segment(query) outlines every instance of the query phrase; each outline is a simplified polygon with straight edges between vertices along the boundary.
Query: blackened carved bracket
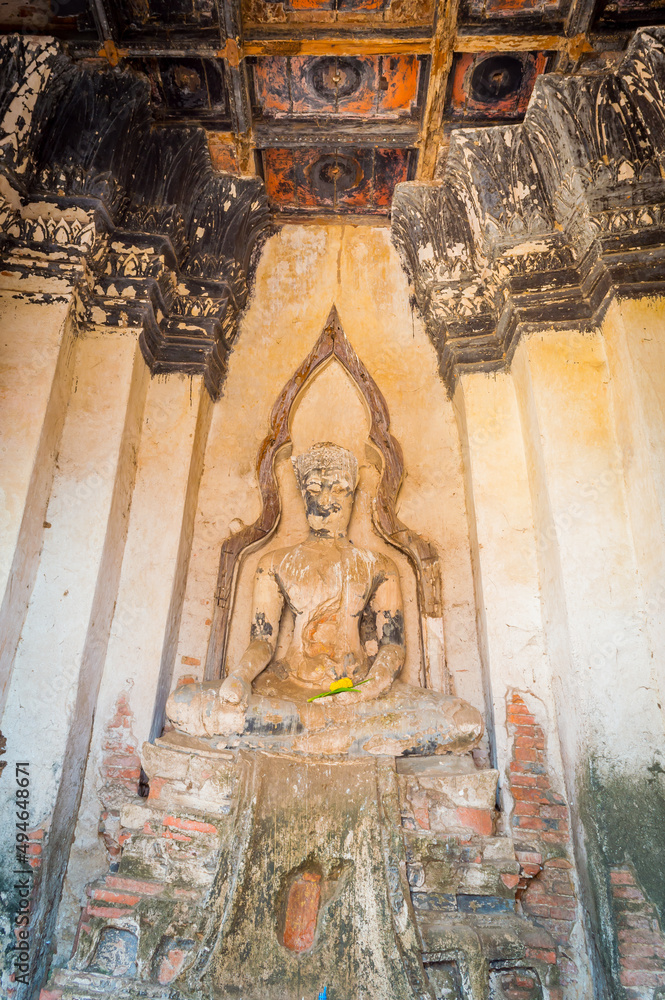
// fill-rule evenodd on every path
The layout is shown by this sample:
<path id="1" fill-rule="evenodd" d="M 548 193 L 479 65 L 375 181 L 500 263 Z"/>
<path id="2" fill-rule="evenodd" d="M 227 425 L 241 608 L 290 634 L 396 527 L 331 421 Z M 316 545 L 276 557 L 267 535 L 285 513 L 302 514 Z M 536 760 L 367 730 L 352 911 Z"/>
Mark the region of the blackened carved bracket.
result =
<path id="1" fill-rule="evenodd" d="M 381 455 L 382 469 L 372 512 L 374 527 L 392 545 L 407 555 L 415 570 L 421 625 L 423 656 L 421 681 L 425 687 L 432 685 L 431 650 L 428 622 L 440 622 L 442 614 L 441 577 L 438 553 L 433 545 L 403 524 L 398 518 L 395 507 L 404 472 L 403 454 L 400 445 L 390 432 L 390 419 L 387 404 L 379 388 L 349 343 L 334 304 L 322 333 L 314 347 L 282 390 L 272 409 L 269 432 L 261 445 L 257 458 L 257 472 L 262 501 L 262 510 L 256 521 L 225 540 L 222 546 L 213 617 L 204 678 L 210 680 L 223 676 L 231 614 L 239 569 L 243 558 L 251 549 L 268 540 L 279 523 L 281 504 L 275 469 L 276 454 L 291 441 L 289 419 L 294 403 L 310 379 L 334 358 L 342 365 L 364 398 L 371 420 L 369 439 Z M 441 665 L 438 674 L 439 686 L 450 687 L 445 666 Z M 445 677 L 445 684 L 441 685 L 441 676 Z"/>
<path id="2" fill-rule="evenodd" d="M 131 69 L 101 71 L 73 61 L 53 38 L 0 37 L 0 179 L 0 261 L 18 280 L 37 276 L 69 281 L 76 289 L 78 327 L 138 326 L 142 352 L 153 373 L 181 372 L 202 376 L 212 398 L 221 394 L 226 365 L 263 242 L 271 231 L 270 211 L 262 180 L 253 176 L 237 176 L 213 169 L 204 129 L 184 125 L 167 129 L 156 126 L 147 79 Z"/>
<path id="3" fill-rule="evenodd" d="M 665 269 L 665 28 L 655 27 L 637 31 L 618 70 L 593 75 L 563 76 L 549 73 L 538 78 L 522 125 L 455 130 L 439 184 L 410 182 L 396 186 L 390 231 L 412 285 L 412 294 L 438 355 L 441 375 L 452 394 L 458 377 L 468 371 L 496 371 L 509 365 L 523 331 L 552 324 L 594 329 L 615 295 L 664 294 Z"/>

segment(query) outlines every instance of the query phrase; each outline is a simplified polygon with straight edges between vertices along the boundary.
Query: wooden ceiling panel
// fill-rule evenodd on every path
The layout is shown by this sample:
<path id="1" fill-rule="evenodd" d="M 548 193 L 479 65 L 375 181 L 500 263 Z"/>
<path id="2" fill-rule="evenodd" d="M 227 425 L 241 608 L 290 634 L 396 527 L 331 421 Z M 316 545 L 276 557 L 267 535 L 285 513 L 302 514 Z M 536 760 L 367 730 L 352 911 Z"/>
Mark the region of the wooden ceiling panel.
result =
<path id="1" fill-rule="evenodd" d="M 224 69 L 221 60 L 190 58 L 159 57 L 141 60 L 131 60 L 132 67 L 147 76 L 150 82 L 153 107 L 157 118 L 181 118 L 186 120 L 197 119 L 204 121 L 213 117 L 217 126 L 230 126 L 230 119 L 228 97 L 224 77 Z"/>
<path id="2" fill-rule="evenodd" d="M 358 57 L 339 56 L 307 57 L 267 57 L 258 59 L 252 67 L 257 111 L 264 118 L 281 118 L 326 115 L 359 118 L 388 118 L 413 117 L 417 116 L 419 61 L 415 56 L 398 55 L 389 57 L 378 56 Z"/>
<path id="3" fill-rule="evenodd" d="M 81 18 L 86 18 L 88 11 L 88 0 L 29 0 L 3 0 L 0 4 L 0 30 L 9 32 L 15 30 L 41 32 L 52 32 L 56 34 L 78 30 Z"/>
<path id="4" fill-rule="evenodd" d="M 212 163 L 218 171 L 262 174 L 276 215 L 350 214 L 388 215 L 395 183 L 407 179 L 432 180 L 455 129 L 519 121 L 524 115 L 538 75 L 547 71 L 592 73 L 621 57 L 632 31 L 639 25 L 665 21 L 665 0 L 26 0 L 0 0 L 0 17 L 10 29 L 55 34 L 64 39 L 73 58 L 92 66 L 131 67 L 149 80 L 152 114 L 160 128 L 198 126 L 205 128 Z"/>
<path id="5" fill-rule="evenodd" d="M 450 93 L 446 111 L 453 119 L 492 119 L 501 120 L 521 118 L 525 113 L 537 75 L 545 71 L 549 54 L 542 52 L 490 52 L 477 54 L 467 53 L 458 54 L 454 57 Z"/>
<path id="6" fill-rule="evenodd" d="M 357 28 L 382 32 L 397 28 L 408 28 L 421 35 L 424 30 L 431 31 L 435 14 L 435 0 L 242 0 L 242 18 L 246 38 L 262 38 L 266 31 L 281 28 L 287 31 L 297 28 L 319 30 L 323 28 L 349 30 Z"/>
<path id="7" fill-rule="evenodd" d="M 267 195 L 279 210 L 299 214 L 339 213 L 344 214 L 388 214 L 395 184 L 408 179 L 412 153 L 408 150 L 342 147 L 335 150 L 327 150 L 314 147 L 305 149 L 267 149 L 262 152 Z"/>
<path id="8" fill-rule="evenodd" d="M 505 22 L 509 19 L 517 19 L 527 20 L 536 18 L 561 23 L 570 8 L 570 0 L 463 0 L 460 9 L 460 20 L 463 24 L 466 21 L 479 22 L 496 20 Z"/>
<path id="9" fill-rule="evenodd" d="M 213 0 L 115 0 L 116 13 L 126 26 L 137 28 L 146 26 L 180 28 L 195 27 L 206 28 L 219 26 L 219 5 Z"/>
<path id="10" fill-rule="evenodd" d="M 633 27 L 638 24 L 661 23 L 665 20 L 665 0 L 601 0 L 597 10 L 598 26 L 602 27 L 606 24 L 613 27 Z"/>

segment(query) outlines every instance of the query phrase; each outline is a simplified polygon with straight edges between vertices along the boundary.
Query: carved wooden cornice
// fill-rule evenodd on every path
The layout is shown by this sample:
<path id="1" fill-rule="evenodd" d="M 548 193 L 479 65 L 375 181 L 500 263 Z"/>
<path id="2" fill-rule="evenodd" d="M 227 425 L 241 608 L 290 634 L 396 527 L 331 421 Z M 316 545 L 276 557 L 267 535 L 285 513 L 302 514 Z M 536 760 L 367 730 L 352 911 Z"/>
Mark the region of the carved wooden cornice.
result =
<path id="1" fill-rule="evenodd" d="M 439 183 L 405 183 L 397 187 L 392 210 L 392 237 L 412 284 L 414 301 L 421 313 L 438 354 L 441 373 L 451 392 L 460 373 L 471 370 L 498 370 L 509 364 L 522 331 L 546 324 L 595 325 L 614 294 L 632 295 L 665 290 L 665 28 L 650 28 L 637 31 L 618 71 L 595 76 L 539 76 L 524 122 L 515 126 L 455 131 L 444 173 Z"/>
<path id="2" fill-rule="evenodd" d="M 18 275 L 66 276 L 77 285 L 79 322 L 84 325 L 141 325 L 141 349 L 153 372 L 177 371 L 202 374 L 213 399 L 219 395 L 239 314 L 245 305 L 258 252 L 270 229 L 269 209 L 261 180 L 214 172 L 202 129 L 185 127 L 166 130 L 154 127 L 146 81 L 131 71 L 90 72 L 71 61 L 51 38 L 0 37 L 2 85 L 0 103 L 0 172 L 4 178 L 5 197 L 0 204 L 0 257 Z"/>

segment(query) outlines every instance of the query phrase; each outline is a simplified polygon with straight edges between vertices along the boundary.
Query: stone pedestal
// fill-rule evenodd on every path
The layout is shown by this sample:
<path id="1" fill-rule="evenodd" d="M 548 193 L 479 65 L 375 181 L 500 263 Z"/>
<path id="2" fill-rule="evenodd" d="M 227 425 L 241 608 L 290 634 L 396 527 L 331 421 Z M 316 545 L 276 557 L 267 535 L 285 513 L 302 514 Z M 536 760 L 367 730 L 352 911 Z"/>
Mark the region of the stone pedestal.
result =
<path id="1" fill-rule="evenodd" d="M 122 856 L 116 870 L 90 886 L 70 967 L 53 975 L 49 988 L 64 1000 L 153 997 L 264 1000 L 313 1000 L 325 993 L 327 1000 L 488 1000 L 505 996 L 507 977 L 518 977 L 524 1000 L 553 997 L 552 939 L 517 913 L 516 896 L 526 877 L 509 838 L 494 835 L 497 772 L 476 769 L 471 757 L 394 758 L 377 756 L 324 758 L 290 753 L 212 750 L 202 741 L 172 733 L 143 749 L 143 766 L 150 779 L 150 797 L 126 806 L 122 814 Z"/>

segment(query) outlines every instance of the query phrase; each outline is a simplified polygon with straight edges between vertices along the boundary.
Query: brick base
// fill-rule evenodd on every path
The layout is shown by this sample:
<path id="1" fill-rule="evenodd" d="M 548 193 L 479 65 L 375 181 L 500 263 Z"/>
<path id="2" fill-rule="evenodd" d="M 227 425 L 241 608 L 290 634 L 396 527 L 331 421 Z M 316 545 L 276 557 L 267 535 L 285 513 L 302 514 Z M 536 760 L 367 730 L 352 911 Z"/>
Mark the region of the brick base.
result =
<path id="1" fill-rule="evenodd" d="M 570 938 L 577 916 L 577 902 L 574 881 L 568 807 L 564 798 L 552 788 L 546 754 L 545 735 L 520 695 L 514 693 L 508 708 L 507 718 L 509 734 L 513 736 L 513 757 L 509 768 L 514 808 L 511 820 L 516 847 L 516 855 L 522 867 L 522 879 L 518 893 L 525 914 L 548 930 L 558 947 L 555 959 L 559 968 L 562 987 L 574 987 L 578 971 L 568 956 Z"/>
<path id="2" fill-rule="evenodd" d="M 652 1000 L 660 986 L 665 992 L 665 937 L 659 923 L 655 907 L 648 901 L 640 887 L 633 871 L 629 867 L 613 868 L 610 874 L 612 898 L 619 948 L 620 980 L 625 990 L 627 1000 Z"/>

